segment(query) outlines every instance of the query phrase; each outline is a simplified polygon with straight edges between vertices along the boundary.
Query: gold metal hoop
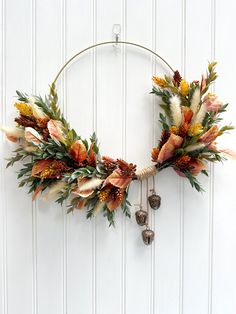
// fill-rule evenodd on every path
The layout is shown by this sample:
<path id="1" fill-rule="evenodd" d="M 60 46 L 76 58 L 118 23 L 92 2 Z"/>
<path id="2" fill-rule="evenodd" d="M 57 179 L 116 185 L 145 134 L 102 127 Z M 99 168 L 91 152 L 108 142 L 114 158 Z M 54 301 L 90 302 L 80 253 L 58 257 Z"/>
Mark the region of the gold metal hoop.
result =
<path id="1" fill-rule="evenodd" d="M 136 43 L 124 41 L 105 41 L 107 42 L 103 42 L 92 45 L 80 51 L 71 57 L 61 68 L 57 74 L 53 82 L 54 86 L 55 85 L 59 77 L 65 68 L 76 58 L 80 55 L 89 50 L 100 46 L 112 44 L 121 44 L 133 46 L 137 47 L 149 52 L 150 53 L 161 60 L 164 64 L 166 64 L 169 69 L 174 73 L 175 72 L 174 70 L 168 62 L 162 57 L 158 54 L 152 50 L 146 47 Z"/>

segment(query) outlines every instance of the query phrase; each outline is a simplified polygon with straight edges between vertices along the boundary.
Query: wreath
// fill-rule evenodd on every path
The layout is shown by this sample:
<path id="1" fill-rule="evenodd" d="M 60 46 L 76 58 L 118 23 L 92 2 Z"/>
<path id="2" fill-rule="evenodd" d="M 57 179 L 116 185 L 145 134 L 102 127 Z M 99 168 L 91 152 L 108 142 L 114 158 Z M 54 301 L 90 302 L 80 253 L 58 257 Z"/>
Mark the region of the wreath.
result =
<path id="1" fill-rule="evenodd" d="M 110 225 L 114 225 L 114 218 L 119 206 L 125 215 L 131 217 L 130 204 L 128 200 L 129 186 L 133 180 L 142 180 L 168 167 L 172 167 L 179 176 L 187 178 L 192 186 L 199 192 L 203 190 L 197 178 L 200 173 L 208 175 L 206 163 L 221 161 L 234 154 L 229 150 L 218 149 L 215 142 L 217 138 L 234 127 L 230 125 L 219 126 L 222 121 L 221 114 L 226 111 L 228 104 L 223 104 L 215 94 L 208 92 L 210 85 L 218 78 L 215 71 L 216 61 L 208 65 L 206 76 L 202 76 L 201 80 L 189 83 L 181 77 L 179 72 L 175 71 L 173 76 L 153 77 L 153 87 L 151 93 L 158 96 L 160 106 L 162 110 L 159 120 L 162 128 L 161 137 L 158 144 L 151 152 L 152 166 L 136 171 L 136 165 L 122 160 L 100 155 L 98 140 L 94 132 L 89 140 L 84 139 L 71 127 L 58 106 L 58 98 L 54 82 L 50 87 L 49 95 L 44 98 L 40 96 L 30 96 L 17 91 L 18 100 L 15 104 L 18 114 L 15 119 L 16 127 L 1 127 L 9 140 L 19 143 L 12 157 L 8 159 L 7 167 L 12 166 L 15 162 L 24 161 L 23 165 L 18 174 L 19 186 L 29 186 L 29 193 L 33 192 L 33 201 L 40 193 L 44 193 L 44 198 L 49 199 L 55 197 L 57 203 L 63 204 L 69 197 L 70 201 L 67 210 L 68 214 L 75 209 L 86 208 L 87 218 L 93 217 L 97 212 L 101 212 L 108 220 Z M 154 232 L 149 229 L 147 221 L 147 212 L 141 208 L 136 214 L 137 223 L 147 227 L 143 232 L 143 239 L 146 244 L 152 243 Z M 157 209 L 160 205 L 160 197 L 154 193 L 149 200 L 152 208 Z"/>

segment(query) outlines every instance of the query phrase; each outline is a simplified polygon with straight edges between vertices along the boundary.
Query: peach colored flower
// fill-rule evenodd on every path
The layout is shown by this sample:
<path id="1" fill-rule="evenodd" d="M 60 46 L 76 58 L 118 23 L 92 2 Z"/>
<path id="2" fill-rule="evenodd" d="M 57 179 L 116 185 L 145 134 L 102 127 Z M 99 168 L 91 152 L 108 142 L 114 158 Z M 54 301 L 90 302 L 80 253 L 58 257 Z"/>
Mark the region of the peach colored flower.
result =
<path id="1" fill-rule="evenodd" d="M 165 144 L 162 147 L 159 153 L 157 162 L 162 163 L 167 160 L 173 157 L 174 155 L 175 150 L 180 147 L 183 141 L 183 138 L 179 136 L 172 133 L 171 134 L 169 138 Z"/>
<path id="2" fill-rule="evenodd" d="M 41 143 L 42 143 L 43 139 L 42 137 L 34 128 L 30 127 L 26 127 L 25 130 L 25 137 L 26 141 L 34 144 L 37 145 Z"/>
<path id="3" fill-rule="evenodd" d="M 218 127 L 217 125 L 213 125 L 208 131 L 201 136 L 199 140 L 205 144 L 205 145 L 209 145 L 210 144 L 215 140 L 218 135 L 219 129 L 218 131 Z"/>
<path id="4" fill-rule="evenodd" d="M 212 93 L 209 93 L 204 97 L 203 102 L 205 103 L 207 111 L 211 111 L 218 112 L 221 108 L 223 104 L 222 100 L 221 102 L 220 100 L 216 94 Z"/>
<path id="5" fill-rule="evenodd" d="M 54 140 L 56 140 L 65 144 L 66 142 L 65 135 L 63 129 L 63 125 L 61 121 L 57 120 L 54 120 L 52 119 L 48 121 L 47 126 L 47 127 L 49 131 L 50 137 Z"/>

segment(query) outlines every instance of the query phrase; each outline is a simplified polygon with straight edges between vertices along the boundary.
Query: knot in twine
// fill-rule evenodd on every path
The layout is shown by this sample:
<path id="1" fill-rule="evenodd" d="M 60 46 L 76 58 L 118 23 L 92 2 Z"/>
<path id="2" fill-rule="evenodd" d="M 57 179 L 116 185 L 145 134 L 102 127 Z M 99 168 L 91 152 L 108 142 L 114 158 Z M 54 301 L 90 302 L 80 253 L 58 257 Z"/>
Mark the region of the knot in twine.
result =
<path id="1" fill-rule="evenodd" d="M 157 172 L 157 169 L 155 165 L 151 165 L 151 166 L 146 167 L 142 169 L 136 171 L 136 173 L 137 179 L 141 181 L 148 178 L 152 176 L 155 176 Z"/>

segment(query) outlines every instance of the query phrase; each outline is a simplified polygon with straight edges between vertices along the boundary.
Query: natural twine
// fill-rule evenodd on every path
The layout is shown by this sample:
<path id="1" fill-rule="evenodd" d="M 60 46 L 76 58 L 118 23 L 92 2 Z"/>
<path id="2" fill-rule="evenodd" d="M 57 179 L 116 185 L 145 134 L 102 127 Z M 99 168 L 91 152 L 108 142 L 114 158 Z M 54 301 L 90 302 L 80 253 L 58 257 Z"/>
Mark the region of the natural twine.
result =
<path id="1" fill-rule="evenodd" d="M 142 181 L 143 180 L 156 175 L 157 171 L 157 169 L 155 165 L 151 165 L 151 166 L 146 167 L 142 169 L 136 171 L 136 175 L 137 179 L 138 180 Z"/>

